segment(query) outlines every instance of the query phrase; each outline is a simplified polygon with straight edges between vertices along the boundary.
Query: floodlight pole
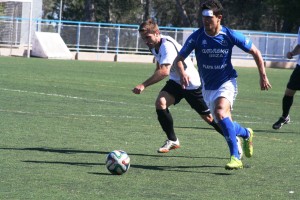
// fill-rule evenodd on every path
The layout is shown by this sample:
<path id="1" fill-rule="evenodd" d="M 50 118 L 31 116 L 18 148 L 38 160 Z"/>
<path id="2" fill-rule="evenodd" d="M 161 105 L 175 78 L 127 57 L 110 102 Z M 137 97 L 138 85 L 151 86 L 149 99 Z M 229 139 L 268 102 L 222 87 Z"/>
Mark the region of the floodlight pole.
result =
<path id="1" fill-rule="evenodd" d="M 58 32 L 60 35 L 61 30 L 61 26 L 62 12 L 62 0 L 60 0 L 60 7 L 59 20 Z"/>

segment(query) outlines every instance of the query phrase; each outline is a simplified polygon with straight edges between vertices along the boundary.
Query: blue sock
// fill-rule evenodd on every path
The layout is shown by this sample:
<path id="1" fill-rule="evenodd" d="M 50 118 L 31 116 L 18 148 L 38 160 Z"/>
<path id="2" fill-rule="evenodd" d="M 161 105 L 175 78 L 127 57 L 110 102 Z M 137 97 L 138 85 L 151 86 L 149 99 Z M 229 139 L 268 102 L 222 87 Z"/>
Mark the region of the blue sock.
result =
<path id="1" fill-rule="evenodd" d="M 237 158 L 239 158 L 238 149 L 238 147 L 236 139 L 236 129 L 234 123 L 229 119 L 231 118 L 227 117 L 222 120 L 219 121 L 219 123 L 221 127 L 225 138 L 229 147 L 231 157 L 232 155 L 235 156 Z"/>
<path id="2" fill-rule="evenodd" d="M 239 124 L 237 122 L 233 122 L 233 123 L 235 127 L 236 135 L 241 137 L 244 138 L 249 138 L 249 136 L 250 136 L 248 131 L 247 129 L 243 127 Z"/>

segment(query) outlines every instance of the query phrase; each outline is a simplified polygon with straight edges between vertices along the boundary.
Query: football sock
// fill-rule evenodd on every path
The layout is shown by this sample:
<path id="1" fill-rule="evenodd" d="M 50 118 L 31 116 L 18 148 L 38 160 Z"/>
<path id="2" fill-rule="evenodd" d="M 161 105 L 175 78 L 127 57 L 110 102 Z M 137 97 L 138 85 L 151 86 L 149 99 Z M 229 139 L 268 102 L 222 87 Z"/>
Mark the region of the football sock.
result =
<path id="1" fill-rule="evenodd" d="M 168 109 L 161 110 L 157 109 L 156 110 L 158 118 L 158 120 L 162 128 L 166 134 L 168 139 L 174 141 L 178 140 L 177 139 L 177 138 L 174 131 L 173 123 L 173 119 L 171 115 L 171 114 Z"/>
<path id="2" fill-rule="evenodd" d="M 282 108 L 283 112 L 282 116 L 286 118 L 289 114 L 290 109 L 293 103 L 294 96 L 289 96 L 285 95 L 282 100 Z"/>
<path id="3" fill-rule="evenodd" d="M 236 135 L 241 137 L 244 138 L 249 138 L 249 136 L 250 136 L 248 131 L 247 129 L 243 127 L 239 124 L 237 122 L 233 122 L 233 124 L 235 128 Z"/>
<path id="4" fill-rule="evenodd" d="M 224 136 L 222 130 L 221 129 L 215 121 L 212 121 L 209 125 L 213 127 L 214 127 L 215 130 L 223 136 Z"/>
<path id="5" fill-rule="evenodd" d="M 229 117 L 227 117 L 219 121 L 219 123 L 221 127 L 225 138 L 229 147 L 231 157 L 232 155 L 235 156 L 237 158 L 239 158 L 240 157 L 238 151 L 238 147 L 236 138 L 236 134 L 235 127 L 233 123 Z"/>

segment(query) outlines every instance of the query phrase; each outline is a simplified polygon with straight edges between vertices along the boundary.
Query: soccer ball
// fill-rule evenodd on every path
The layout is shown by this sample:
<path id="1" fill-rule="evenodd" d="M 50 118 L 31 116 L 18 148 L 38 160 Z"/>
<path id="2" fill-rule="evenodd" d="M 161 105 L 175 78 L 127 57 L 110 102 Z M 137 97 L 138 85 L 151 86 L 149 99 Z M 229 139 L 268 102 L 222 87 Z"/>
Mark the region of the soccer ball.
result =
<path id="1" fill-rule="evenodd" d="M 125 151 L 121 150 L 114 150 L 107 155 L 106 160 L 106 167 L 111 174 L 117 175 L 121 175 L 128 171 L 128 170 L 130 166 L 130 159 L 128 155 Z"/>

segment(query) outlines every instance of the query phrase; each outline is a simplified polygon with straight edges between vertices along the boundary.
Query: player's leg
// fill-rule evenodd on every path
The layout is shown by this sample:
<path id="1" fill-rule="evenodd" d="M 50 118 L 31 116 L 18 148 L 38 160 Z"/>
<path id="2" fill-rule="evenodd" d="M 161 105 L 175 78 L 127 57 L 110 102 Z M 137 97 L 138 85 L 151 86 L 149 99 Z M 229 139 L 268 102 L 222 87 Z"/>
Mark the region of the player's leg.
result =
<path id="1" fill-rule="evenodd" d="M 205 115 L 200 115 L 203 120 L 205 121 L 211 126 L 219 133 L 223 136 L 224 136 L 222 131 L 220 127 L 215 121 L 213 118 L 212 114 L 207 114 Z"/>
<path id="2" fill-rule="evenodd" d="M 219 133 L 223 136 L 222 130 L 221 129 L 217 123 L 215 122 L 210 110 L 204 101 L 202 93 L 201 88 L 196 89 L 198 90 L 184 90 L 184 97 L 191 107 L 193 109 L 198 113 L 203 120 L 211 126 Z"/>
<path id="3" fill-rule="evenodd" d="M 290 110 L 290 109 L 292 106 L 294 98 L 294 96 L 296 92 L 296 90 L 291 90 L 293 89 L 286 88 L 285 94 L 282 101 L 282 117 L 287 118 L 288 118 Z"/>
<path id="4" fill-rule="evenodd" d="M 161 91 L 158 96 L 155 103 L 158 120 L 162 128 L 167 135 L 167 138 L 170 140 L 176 141 L 177 138 L 176 137 L 173 126 L 173 119 L 168 107 L 174 103 L 174 97 L 171 96 L 171 95 L 164 91 Z"/>
<path id="5" fill-rule="evenodd" d="M 288 124 L 290 121 L 289 113 L 293 103 L 294 97 L 295 94 L 297 90 L 300 90 L 300 66 L 298 65 L 297 65 L 290 77 L 289 81 L 286 88 L 284 96 L 282 100 L 282 116 L 273 124 L 272 128 L 275 129 L 280 129 L 284 124 Z"/>
<path id="6" fill-rule="evenodd" d="M 203 95 L 205 100 L 210 108 L 213 112 L 213 115 L 215 119 L 219 124 L 222 129 L 223 133 L 228 145 L 230 152 L 230 157 L 231 155 L 230 162 L 224 167 L 227 169 L 235 169 L 244 168 L 240 158 L 238 151 L 238 143 L 236 137 L 238 133 L 236 129 L 235 125 L 232 120 L 231 114 L 232 106 L 237 94 L 237 86 L 236 79 L 231 79 L 223 84 L 218 90 L 204 91 Z"/>
<path id="7" fill-rule="evenodd" d="M 214 112 L 217 120 L 221 127 L 225 138 L 229 148 L 231 157 L 230 158 L 230 162 L 225 165 L 225 169 L 230 169 L 228 170 L 243 168 L 243 165 L 240 159 L 240 156 L 238 150 L 238 143 L 236 139 L 236 132 L 234 124 L 231 119 L 231 105 L 229 101 L 225 98 L 223 97 L 219 97 L 215 102 L 215 108 Z"/>
<path id="8" fill-rule="evenodd" d="M 161 90 L 156 100 L 155 104 L 158 120 L 164 132 L 166 133 L 167 139 L 162 147 L 158 149 L 159 154 L 160 153 L 166 153 L 173 149 L 179 148 L 180 146 L 179 140 L 176 136 L 174 129 L 172 116 L 168 108 L 171 105 L 176 104 L 176 100 L 174 96 L 171 93 L 173 86 L 172 87 L 172 82 L 168 81 L 164 88 Z"/>
<path id="9" fill-rule="evenodd" d="M 239 141 L 238 139 L 238 143 L 239 153 L 241 148 L 243 145 L 243 149 L 242 151 L 244 152 L 245 156 L 249 158 L 252 157 L 253 153 L 253 141 L 252 143 L 253 138 L 253 134 L 254 134 L 252 129 L 250 128 L 246 128 L 242 126 L 238 123 L 234 121 L 233 122 L 237 136 L 243 138 L 243 144 L 240 139 Z M 240 156 L 241 158 L 243 157 L 241 156 Z"/>
<path id="10" fill-rule="evenodd" d="M 215 108 L 214 113 L 218 122 L 222 129 L 225 138 L 228 144 L 230 151 L 230 155 L 232 155 L 239 159 L 238 150 L 236 139 L 236 133 L 235 126 L 231 119 L 231 105 L 229 101 L 225 98 L 224 97 L 220 97 L 216 99 L 215 104 Z"/>
<path id="11" fill-rule="evenodd" d="M 272 128 L 275 129 L 280 129 L 284 124 L 288 124 L 290 121 L 289 113 L 293 103 L 294 98 L 294 94 L 297 92 L 294 90 L 292 90 L 288 88 L 286 88 L 284 96 L 282 100 L 282 114 L 280 118 L 273 124 Z"/>
<path id="12" fill-rule="evenodd" d="M 205 102 L 200 88 L 196 90 L 185 90 L 184 95 L 184 97 L 191 107 L 200 115 L 203 120 L 213 127 L 214 127 L 215 130 L 223 136 L 224 136 L 220 126 L 218 125 L 214 119 L 212 114 L 211 114 L 210 110 Z M 242 143 L 241 142 L 240 138 L 236 137 L 238 146 L 239 158 L 241 159 L 243 155 Z"/>

